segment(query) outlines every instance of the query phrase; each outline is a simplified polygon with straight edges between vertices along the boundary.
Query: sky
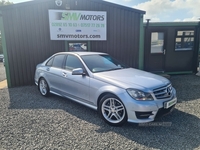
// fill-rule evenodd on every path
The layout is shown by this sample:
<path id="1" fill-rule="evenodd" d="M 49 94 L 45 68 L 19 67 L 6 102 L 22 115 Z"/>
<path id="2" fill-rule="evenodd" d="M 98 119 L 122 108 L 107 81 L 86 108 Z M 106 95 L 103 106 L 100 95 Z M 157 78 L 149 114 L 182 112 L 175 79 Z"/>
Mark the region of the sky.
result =
<path id="1" fill-rule="evenodd" d="M 200 0 L 104 0 L 113 3 L 119 4 L 125 6 L 141 10 L 146 11 L 146 13 L 144 16 L 144 21 L 146 21 L 146 19 L 150 19 L 151 22 L 170 22 L 189 21 L 199 21 L 200 15 Z M 9 1 L 14 3 L 18 3 L 26 1 L 30 1 L 28 0 L 9 0 Z"/>

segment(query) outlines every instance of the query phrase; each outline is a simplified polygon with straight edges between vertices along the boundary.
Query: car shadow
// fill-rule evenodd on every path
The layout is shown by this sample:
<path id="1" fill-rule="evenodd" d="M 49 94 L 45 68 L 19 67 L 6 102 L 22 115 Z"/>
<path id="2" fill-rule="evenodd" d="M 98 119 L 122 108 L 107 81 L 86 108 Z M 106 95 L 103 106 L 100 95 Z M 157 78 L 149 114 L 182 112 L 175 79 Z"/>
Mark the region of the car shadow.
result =
<path id="1" fill-rule="evenodd" d="M 97 132 L 103 133 L 112 131 L 127 138 L 128 139 L 148 147 L 149 148 L 162 149 L 192 149 L 199 148 L 200 144 L 200 137 L 199 139 L 200 132 L 199 127 L 200 129 L 200 119 L 197 117 L 193 115 L 188 114 L 178 110 L 179 109 L 175 109 L 170 115 L 164 117 L 159 120 L 150 123 L 140 124 L 126 123 L 123 127 L 117 128 L 108 127 L 108 126 L 104 128 L 100 128 Z"/>
<path id="2" fill-rule="evenodd" d="M 36 86 L 26 86 L 28 87 L 11 88 L 7 90 L 10 100 L 9 109 L 48 109 L 61 110 L 89 123 L 93 124 L 100 127 L 95 131 L 98 133 L 104 133 L 113 132 L 130 140 L 150 148 L 163 149 L 191 149 L 198 148 L 200 144 L 200 137 L 199 139 L 200 131 L 200 119 L 196 116 L 182 111 L 177 108 L 170 114 L 150 124 L 139 124 L 127 123 L 121 127 L 113 127 L 108 125 L 101 119 L 96 111 L 88 108 L 70 100 L 58 96 L 52 95 L 46 98 L 40 95 L 38 90 Z M 189 99 L 184 99 L 189 101 L 191 97 L 187 98 Z"/>

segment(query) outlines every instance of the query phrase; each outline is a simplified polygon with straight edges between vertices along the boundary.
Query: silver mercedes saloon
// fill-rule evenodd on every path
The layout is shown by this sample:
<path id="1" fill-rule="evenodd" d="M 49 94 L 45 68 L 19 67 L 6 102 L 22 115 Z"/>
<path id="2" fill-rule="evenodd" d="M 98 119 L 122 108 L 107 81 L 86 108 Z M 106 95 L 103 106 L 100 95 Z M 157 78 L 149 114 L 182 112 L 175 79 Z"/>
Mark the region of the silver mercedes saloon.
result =
<path id="1" fill-rule="evenodd" d="M 161 76 L 125 66 L 124 64 L 105 53 L 93 52 L 61 52 L 53 55 L 42 63 L 37 65 L 35 73 L 35 84 L 37 85 L 40 92 L 43 96 L 48 96 L 50 93 L 67 98 L 91 108 L 97 110 L 104 121 L 110 125 L 117 126 L 122 126 L 125 122 L 140 123 L 144 123 L 154 121 L 155 119 L 171 112 L 177 103 L 176 91 L 172 86 L 169 80 Z"/>

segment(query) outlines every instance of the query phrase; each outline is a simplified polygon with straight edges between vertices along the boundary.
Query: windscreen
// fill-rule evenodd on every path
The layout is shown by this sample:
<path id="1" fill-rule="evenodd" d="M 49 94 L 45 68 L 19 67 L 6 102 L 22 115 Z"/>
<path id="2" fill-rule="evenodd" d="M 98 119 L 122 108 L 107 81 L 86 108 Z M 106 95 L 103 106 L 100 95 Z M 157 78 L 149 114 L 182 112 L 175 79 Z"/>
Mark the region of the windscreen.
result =
<path id="1" fill-rule="evenodd" d="M 84 55 L 86 56 L 82 56 L 82 58 L 85 63 L 90 70 L 90 71 L 94 73 L 99 72 L 110 71 L 120 69 L 126 68 L 126 66 L 125 65 L 121 63 L 117 60 L 108 55 Z"/>

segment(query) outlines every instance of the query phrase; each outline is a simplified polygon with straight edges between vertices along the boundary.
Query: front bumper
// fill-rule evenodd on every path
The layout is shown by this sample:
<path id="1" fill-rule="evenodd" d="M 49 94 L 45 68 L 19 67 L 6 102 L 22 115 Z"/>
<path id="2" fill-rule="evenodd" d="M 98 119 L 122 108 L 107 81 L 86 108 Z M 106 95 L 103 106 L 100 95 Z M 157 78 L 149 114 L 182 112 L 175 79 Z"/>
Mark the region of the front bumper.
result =
<path id="1" fill-rule="evenodd" d="M 168 108 L 164 108 L 164 103 L 176 99 L 176 92 L 174 88 L 173 90 L 173 94 L 170 98 L 166 99 L 159 100 L 145 101 L 139 101 L 135 100 L 128 95 L 129 94 L 125 94 L 119 98 L 123 101 L 126 108 L 128 118 L 128 122 L 139 123 L 144 123 L 154 121 L 155 119 L 167 114 L 173 111 L 174 107 L 175 107 L 176 103 L 175 103 L 171 106 Z"/>
<path id="2" fill-rule="evenodd" d="M 155 117 L 155 119 L 159 118 L 172 112 L 175 107 L 175 105 L 172 106 L 167 109 L 163 108 L 161 108 L 159 109 Z"/>

